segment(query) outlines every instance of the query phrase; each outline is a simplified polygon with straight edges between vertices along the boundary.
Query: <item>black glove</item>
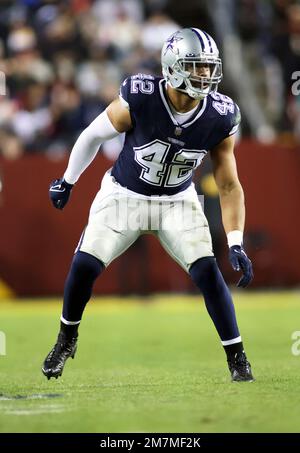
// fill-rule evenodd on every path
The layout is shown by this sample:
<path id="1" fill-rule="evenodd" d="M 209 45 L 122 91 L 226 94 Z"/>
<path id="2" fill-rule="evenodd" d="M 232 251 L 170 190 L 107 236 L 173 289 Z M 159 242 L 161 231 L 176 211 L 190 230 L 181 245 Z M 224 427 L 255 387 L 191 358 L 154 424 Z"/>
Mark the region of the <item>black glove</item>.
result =
<path id="1" fill-rule="evenodd" d="M 230 247 L 229 252 L 229 260 L 234 270 L 238 271 L 242 270 L 243 275 L 237 284 L 238 287 L 245 287 L 252 281 L 253 277 L 253 273 L 252 264 L 250 260 L 246 254 L 242 246 L 235 245 Z"/>
<path id="2" fill-rule="evenodd" d="M 68 201 L 70 196 L 73 185 L 68 183 L 62 178 L 55 180 L 51 182 L 49 189 L 49 196 L 54 207 L 61 210 L 64 208 Z"/>

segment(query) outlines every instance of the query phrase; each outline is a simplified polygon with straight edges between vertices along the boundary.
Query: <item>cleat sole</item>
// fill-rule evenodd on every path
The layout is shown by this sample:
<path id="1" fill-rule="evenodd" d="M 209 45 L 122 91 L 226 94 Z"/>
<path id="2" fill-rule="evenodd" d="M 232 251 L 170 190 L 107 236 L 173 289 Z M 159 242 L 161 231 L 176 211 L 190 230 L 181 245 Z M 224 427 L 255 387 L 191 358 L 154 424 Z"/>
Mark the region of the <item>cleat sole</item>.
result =
<path id="1" fill-rule="evenodd" d="M 254 377 L 253 379 L 243 379 L 235 380 L 231 380 L 232 383 L 247 382 L 253 382 L 255 381 Z"/>
<path id="2" fill-rule="evenodd" d="M 77 345 L 76 344 L 73 354 L 71 356 L 72 359 L 74 359 L 77 349 Z"/>

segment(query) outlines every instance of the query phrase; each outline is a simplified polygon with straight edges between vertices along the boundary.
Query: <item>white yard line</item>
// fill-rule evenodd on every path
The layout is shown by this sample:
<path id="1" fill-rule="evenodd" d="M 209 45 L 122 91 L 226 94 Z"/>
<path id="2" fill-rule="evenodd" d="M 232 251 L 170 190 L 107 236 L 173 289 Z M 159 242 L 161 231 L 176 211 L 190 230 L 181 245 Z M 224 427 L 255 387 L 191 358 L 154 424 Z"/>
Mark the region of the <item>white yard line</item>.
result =
<path id="1" fill-rule="evenodd" d="M 63 396 L 59 394 L 33 394 L 31 395 L 25 396 L 21 395 L 15 396 L 3 396 L 5 395 L 0 396 L 0 401 L 15 401 L 24 400 L 43 399 L 48 399 L 55 398 Z"/>
<path id="2" fill-rule="evenodd" d="M 38 415 L 42 414 L 61 413 L 66 411 L 66 410 L 65 406 L 61 405 L 44 405 L 40 407 L 21 409 L 3 409 L 3 413 L 7 415 Z"/>

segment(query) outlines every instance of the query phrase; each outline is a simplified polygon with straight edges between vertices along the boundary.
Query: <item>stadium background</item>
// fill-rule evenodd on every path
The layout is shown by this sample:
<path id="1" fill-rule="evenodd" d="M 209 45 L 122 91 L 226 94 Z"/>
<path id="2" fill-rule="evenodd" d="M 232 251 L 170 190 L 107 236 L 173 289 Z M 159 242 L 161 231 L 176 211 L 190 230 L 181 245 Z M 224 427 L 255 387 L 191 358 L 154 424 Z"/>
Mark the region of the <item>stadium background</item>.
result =
<path id="1" fill-rule="evenodd" d="M 246 193 L 247 213 L 245 244 L 254 263 L 255 277 L 252 287 L 296 286 L 300 280 L 298 232 L 300 228 L 300 220 L 297 211 L 300 190 L 299 179 L 300 99 L 292 94 L 292 74 L 300 65 L 300 5 L 290 1 L 259 2 L 252 0 L 239 1 L 181 2 L 162 0 L 97 1 L 79 0 L 62 2 L 52 1 L 24 0 L 15 2 L 3 1 L 0 6 L 0 68 L 6 75 L 7 93 L 0 97 L 0 168 L 3 187 L 1 194 L 0 279 L 18 296 L 60 294 L 75 245 L 86 222 L 89 206 L 98 188 L 103 174 L 119 153 L 121 144 L 117 139 L 107 143 L 93 164 L 82 177 L 72 195 L 72 201 L 63 213 L 54 211 L 49 204 L 47 190 L 49 181 L 63 174 L 68 155 L 77 136 L 106 106 L 117 94 L 119 85 L 127 75 L 142 72 L 160 75 L 160 48 L 164 39 L 181 26 L 202 27 L 216 37 L 224 62 L 224 79 L 219 90 L 233 97 L 241 106 L 243 121 L 236 152 L 240 177 Z M 165 253 L 153 238 L 143 237 L 122 257 L 115 261 L 96 285 L 96 293 L 148 294 L 154 291 L 195 291 L 189 279 Z M 228 265 L 225 239 L 220 217 L 217 195 L 211 176 L 209 160 L 196 175 L 195 181 L 198 192 L 205 194 L 205 205 L 213 236 L 216 254 L 226 278 L 232 283 L 236 280 Z"/>
<path id="2" fill-rule="evenodd" d="M 25 0 L 15 1 L 1 0 L 0 5 L 0 70 L 6 75 L 6 95 L 0 95 L 0 307 L 1 314 L 0 333 L 0 432 L 110 432 L 161 431 L 182 432 L 257 431 L 262 432 L 299 431 L 299 360 L 297 347 L 291 352 L 292 340 L 299 338 L 300 226 L 299 206 L 300 184 L 300 107 L 299 82 L 291 77 L 300 69 L 300 5 L 298 1 L 218 0 L 80 0 L 58 1 Z M 155 239 L 145 236 L 113 263 L 96 284 L 95 292 L 99 297 L 89 303 L 81 326 L 79 351 L 75 361 L 67 364 L 63 377 L 57 381 L 45 381 L 40 371 L 42 360 L 52 345 L 57 331 L 64 283 L 76 244 L 87 219 L 88 210 L 105 170 L 110 167 L 122 147 L 119 140 L 108 142 L 74 188 L 71 201 L 63 212 L 53 209 L 48 198 L 49 181 L 63 174 L 71 148 L 78 135 L 106 106 L 117 94 L 119 85 L 126 76 L 138 72 L 160 74 L 160 50 L 163 40 L 178 28 L 190 25 L 204 29 L 215 37 L 223 60 L 224 79 L 219 89 L 240 104 L 243 119 L 236 150 L 240 178 L 245 190 L 247 210 L 245 245 L 254 265 L 255 278 L 249 290 L 233 292 L 240 326 L 257 381 L 253 386 L 232 388 L 222 349 L 198 292 L 187 276 L 165 253 Z M 215 251 L 222 271 L 233 289 L 238 277 L 230 269 L 216 190 L 208 159 L 197 173 L 195 179 L 197 190 L 205 195 L 205 208 L 213 237 Z"/>

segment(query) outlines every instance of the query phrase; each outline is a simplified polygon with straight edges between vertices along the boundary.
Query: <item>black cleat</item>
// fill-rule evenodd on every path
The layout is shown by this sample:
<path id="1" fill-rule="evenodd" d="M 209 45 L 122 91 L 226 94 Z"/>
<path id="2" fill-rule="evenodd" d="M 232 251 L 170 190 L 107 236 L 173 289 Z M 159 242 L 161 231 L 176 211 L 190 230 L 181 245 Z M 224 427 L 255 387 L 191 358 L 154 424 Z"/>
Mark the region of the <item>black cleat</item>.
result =
<path id="1" fill-rule="evenodd" d="M 228 359 L 228 366 L 231 373 L 232 382 L 240 382 L 245 381 L 252 382 L 255 380 L 252 374 L 251 367 L 251 366 L 247 359 L 245 352 L 243 351 L 244 352 L 236 353 L 232 358 Z"/>
<path id="2" fill-rule="evenodd" d="M 74 358 L 76 352 L 77 346 L 77 336 L 67 339 L 64 333 L 60 332 L 58 336 L 57 342 L 53 348 L 47 356 L 43 364 L 42 369 L 43 374 L 49 379 L 53 377 L 57 378 L 62 375 L 63 370 L 66 360 L 70 357 Z"/>

